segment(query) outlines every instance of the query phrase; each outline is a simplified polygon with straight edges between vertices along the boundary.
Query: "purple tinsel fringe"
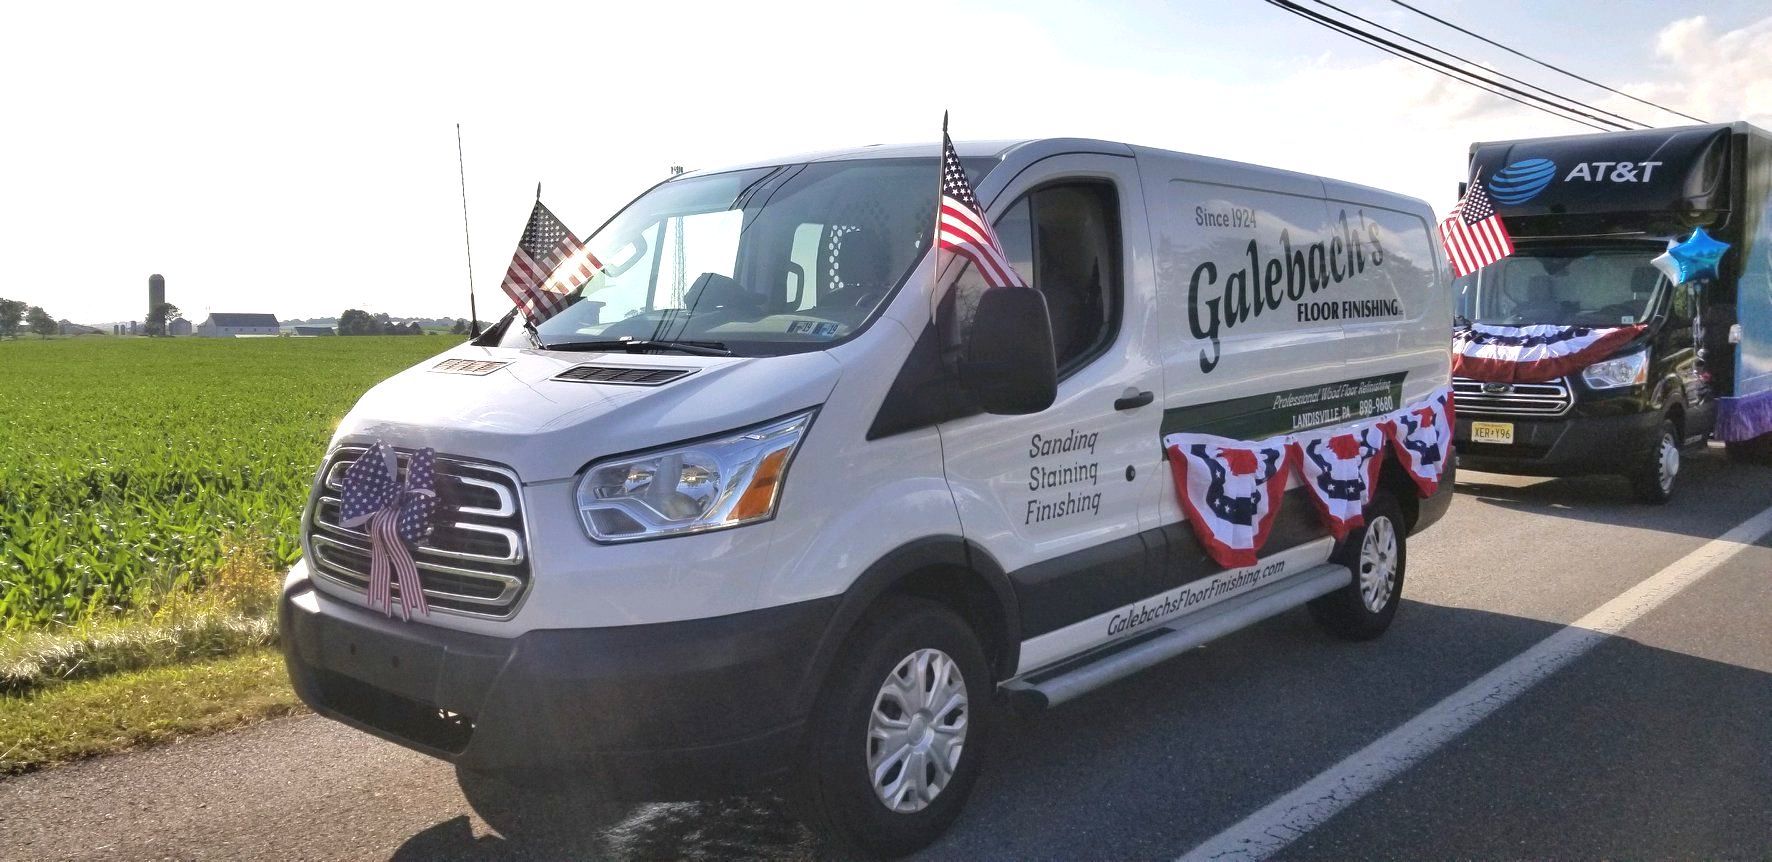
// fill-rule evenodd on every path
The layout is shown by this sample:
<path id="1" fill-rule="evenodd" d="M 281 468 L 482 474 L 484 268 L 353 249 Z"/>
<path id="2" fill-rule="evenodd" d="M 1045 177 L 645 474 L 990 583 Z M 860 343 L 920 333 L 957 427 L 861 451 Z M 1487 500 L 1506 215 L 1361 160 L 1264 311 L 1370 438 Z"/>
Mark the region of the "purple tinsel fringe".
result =
<path id="1" fill-rule="evenodd" d="M 1772 390 L 1741 397 L 1723 397 L 1718 399 L 1718 414 L 1715 432 L 1716 438 L 1726 442 L 1743 442 L 1772 432 Z"/>

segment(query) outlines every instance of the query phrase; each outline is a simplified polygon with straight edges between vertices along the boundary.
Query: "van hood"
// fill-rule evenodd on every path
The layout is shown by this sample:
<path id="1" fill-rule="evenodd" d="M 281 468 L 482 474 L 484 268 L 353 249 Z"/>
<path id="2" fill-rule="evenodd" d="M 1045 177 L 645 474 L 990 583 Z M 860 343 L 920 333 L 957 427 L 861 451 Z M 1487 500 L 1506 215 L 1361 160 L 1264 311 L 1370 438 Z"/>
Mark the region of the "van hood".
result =
<path id="1" fill-rule="evenodd" d="M 433 448 L 439 453 L 494 462 L 513 468 L 525 484 L 569 478 L 592 460 L 736 429 L 823 404 L 839 378 L 842 365 L 822 351 L 771 357 L 707 357 L 655 354 L 561 352 L 462 345 L 384 381 L 364 395 L 337 428 L 332 443 L 384 441 L 396 447 Z"/>

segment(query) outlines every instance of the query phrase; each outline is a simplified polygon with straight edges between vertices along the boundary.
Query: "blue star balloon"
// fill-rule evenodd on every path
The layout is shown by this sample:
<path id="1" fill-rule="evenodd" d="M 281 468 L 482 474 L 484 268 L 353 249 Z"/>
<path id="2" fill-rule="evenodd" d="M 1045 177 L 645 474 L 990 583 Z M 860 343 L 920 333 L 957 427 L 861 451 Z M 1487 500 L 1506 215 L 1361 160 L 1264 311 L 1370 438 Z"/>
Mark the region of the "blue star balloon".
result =
<path id="1" fill-rule="evenodd" d="M 1666 252 L 1653 259 L 1652 263 L 1676 285 L 1708 274 L 1715 276 L 1720 259 L 1731 245 L 1713 238 L 1700 226 L 1684 242 L 1676 243 L 1670 240 Z"/>

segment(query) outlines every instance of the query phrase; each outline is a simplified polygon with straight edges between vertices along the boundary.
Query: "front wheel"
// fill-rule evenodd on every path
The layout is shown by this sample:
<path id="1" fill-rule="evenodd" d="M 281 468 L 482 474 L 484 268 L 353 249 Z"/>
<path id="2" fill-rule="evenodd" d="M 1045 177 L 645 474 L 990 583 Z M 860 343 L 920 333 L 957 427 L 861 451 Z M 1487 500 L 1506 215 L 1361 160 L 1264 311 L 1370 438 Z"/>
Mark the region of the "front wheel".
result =
<path id="1" fill-rule="evenodd" d="M 876 856 L 899 856 L 929 845 L 956 819 L 979 772 L 981 754 L 991 722 L 995 683 L 978 637 L 960 617 L 944 606 L 925 599 L 891 599 L 871 614 L 852 639 L 831 674 L 807 729 L 808 750 L 801 777 L 803 812 L 810 824 L 841 849 Z"/>
<path id="2" fill-rule="evenodd" d="M 1629 476 L 1635 496 L 1639 501 L 1657 505 L 1667 503 L 1673 495 L 1681 464 L 1680 439 L 1678 429 L 1671 420 L 1663 420 L 1657 440 L 1650 449 L 1640 455 Z"/>
<path id="3" fill-rule="evenodd" d="M 1349 585 L 1309 602 L 1309 609 L 1316 621 L 1334 635 L 1351 640 L 1368 640 L 1378 637 L 1389 627 L 1398 609 L 1405 575 L 1407 526 L 1397 501 L 1387 492 L 1381 491 L 1366 509 L 1363 526 L 1350 534 L 1331 560 L 1349 568 L 1355 577 Z"/>

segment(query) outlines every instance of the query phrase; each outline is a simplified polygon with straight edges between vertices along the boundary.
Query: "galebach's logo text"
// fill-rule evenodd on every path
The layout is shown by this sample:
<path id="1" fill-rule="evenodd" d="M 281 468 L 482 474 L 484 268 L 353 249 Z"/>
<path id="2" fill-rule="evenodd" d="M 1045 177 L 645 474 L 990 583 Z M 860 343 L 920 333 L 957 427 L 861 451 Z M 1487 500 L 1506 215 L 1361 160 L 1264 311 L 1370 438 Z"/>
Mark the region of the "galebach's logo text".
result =
<path id="1" fill-rule="evenodd" d="M 1288 229 L 1280 232 L 1280 256 L 1264 259 L 1257 240 L 1250 240 L 1246 248 L 1247 264 L 1225 276 L 1219 288 L 1219 267 L 1211 261 L 1200 263 L 1191 275 L 1188 293 L 1189 325 L 1193 338 L 1210 340 L 1210 348 L 1200 351 L 1201 372 L 1210 373 L 1221 359 L 1220 332 L 1261 314 L 1278 310 L 1287 301 L 1295 303 L 1363 272 L 1369 264 L 1374 267 L 1383 265 L 1385 258 L 1378 226 L 1359 213 L 1357 228 L 1344 209 L 1339 215 L 1339 232 L 1329 239 L 1294 249 Z"/>

